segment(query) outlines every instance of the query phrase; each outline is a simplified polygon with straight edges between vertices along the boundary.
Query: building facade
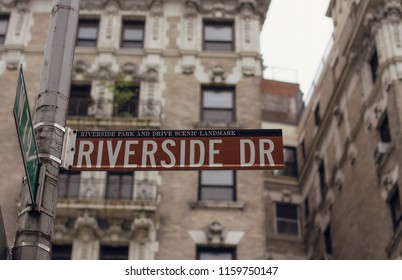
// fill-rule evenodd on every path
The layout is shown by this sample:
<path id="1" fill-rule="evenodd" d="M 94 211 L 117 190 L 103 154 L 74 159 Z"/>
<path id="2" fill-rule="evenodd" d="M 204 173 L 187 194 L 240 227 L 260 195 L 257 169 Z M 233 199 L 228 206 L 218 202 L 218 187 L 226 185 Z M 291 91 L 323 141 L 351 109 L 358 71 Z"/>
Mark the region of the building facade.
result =
<path id="1" fill-rule="evenodd" d="M 97 1 L 81 0 L 67 123 L 68 127 L 80 130 L 242 129 L 261 127 L 260 83 L 262 75 L 259 35 L 270 1 L 266 0 L 199 1 L 194 0 L 144 1 Z M 208 258 L 265 259 L 265 224 L 264 177 L 262 171 L 244 171 L 224 170 L 212 171 L 61 172 L 59 180 L 59 198 L 53 240 L 53 259 L 201 259 Z M 2 169 L 1 204 L 10 243 L 13 239 L 23 172 L 11 113 L 19 63 L 23 65 L 30 101 L 33 105 L 37 92 L 48 23 L 52 1 L 39 0 L 31 1 L 0 1 L 0 33 L 1 44 L 0 81 L 3 86 L 1 114 L 7 117 L 8 122 L 0 124 L 1 152 L 4 156 L 0 162 Z"/>
<path id="2" fill-rule="evenodd" d="M 80 130 L 240 129 L 254 128 L 283 129 L 285 169 L 270 171 L 211 171 L 61 172 L 59 180 L 59 199 L 53 241 L 53 259 L 377 259 L 397 259 L 401 257 L 402 212 L 399 181 L 402 135 L 401 59 L 402 3 L 396 0 L 331 0 L 326 14 L 334 20 L 334 31 L 331 48 L 324 58 L 322 68 L 304 105 L 298 84 L 262 79 L 259 32 L 270 4 L 268 0 L 201 1 L 194 0 L 136 1 L 81 0 L 81 6 L 72 79 L 67 126 Z M 0 2 L 0 82 L 2 86 L 0 113 L 4 121 L 0 122 L 0 199 L 8 243 L 14 239 L 23 170 L 12 114 L 18 67 L 21 62 L 24 67 L 30 101 L 34 103 L 37 92 L 51 1 L 8 0 Z"/>

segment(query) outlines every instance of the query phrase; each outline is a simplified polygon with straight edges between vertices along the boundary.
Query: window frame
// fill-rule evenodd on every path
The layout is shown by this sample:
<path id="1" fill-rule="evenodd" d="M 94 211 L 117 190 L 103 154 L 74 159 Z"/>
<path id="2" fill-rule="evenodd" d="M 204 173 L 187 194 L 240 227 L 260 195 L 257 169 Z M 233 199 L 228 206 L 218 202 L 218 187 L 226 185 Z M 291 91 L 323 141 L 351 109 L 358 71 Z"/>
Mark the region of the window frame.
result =
<path id="1" fill-rule="evenodd" d="M 330 225 L 328 225 L 323 233 L 325 249 L 325 253 L 328 255 L 333 255 L 333 245 L 332 238 L 331 229 Z"/>
<path id="2" fill-rule="evenodd" d="M 130 84 L 126 84 L 126 82 L 115 82 L 114 87 L 117 91 L 121 91 L 126 89 L 130 90 L 134 93 L 133 94 L 130 100 L 124 101 L 120 105 L 116 99 L 116 95 L 114 95 L 114 99 L 113 102 L 114 106 L 113 111 L 113 116 L 123 116 L 138 117 L 139 115 L 140 88 L 141 87 L 137 84 L 131 83 Z"/>
<path id="3" fill-rule="evenodd" d="M 236 172 L 235 170 L 200 170 L 199 173 L 198 194 L 198 200 L 201 201 L 237 201 L 237 191 L 236 193 L 237 188 L 237 184 L 236 179 L 237 179 Z M 223 171 L 232 172 L 232 176 L 233 184 L 231 185 L 209 184 L 202 184 L 202 173 L 207 172 L 211 172 L 218 171 Z M 203 189 L 212 189 L 217 188 L 217 187 L 225 189 L 229 189 L 231 192 L 231 198 L 223 200 L 224 199 L 205 199 L 203 196 Z"/>
<path id="4" fill-rule="evenodd" d="M 107 171 L 106 180 L 105 195 L 105 199 L 108 200 L 131 200 L 133 199 L 134 177 L 134 172 L 130 171 Z M 111 177 L 112 176 L 118 176 L 118 193 L 117 197 L 112 196 L 109 191 L 111 186 L 109 181 Z M 129 185 L 124 184 L 123 179 L 124 176 L 130 176 L 131 178 L 131 184 Z M 130 195 L 129 196 L 125 196 L 123 195 L 125 186 L 126 188 L 127 186 L 130 191 Z"/>
<path id="5" fill-rule="evenodd" d="M 230 86 L 202 85 L 201 88 L 201 115 L 200 117 L 203 122 L 219 122 L 230 123 L 236 121 L 236 90 L 234 86 Z M 230 109 L 222 107 L 218 107 L 204 106 L 205 96 L 209 92 L 216 94 L 218 94 L 226 92 L 230 92 L 231 96 L 231 100 L 232 104 Z M 210 118 L 212 119 L 205 118 L 208 111 L 230 112 L 231 114 L 230 120 L 222 119 Z"/>
<path id="6" fill-rule="evenodd" d="M 297 151 L 297 147 L 291 146 L 283 146 L 284 160 L 284 168 L 282 169 L 274 170 L 274 174 L 284 176 L 296 178 L 298 177 L 298 162 Z M 287 150 L 292 152 L 294 156 L 292 161 L 286 161 L 286 150 Z"/>
<path id="7" fill-rule="evenodd" d="M 68 112 L 68 116 L 88 116 L 90 106 L 92 105 L 93 101 L 91 96 L 92 86 L 91 84 L 71 84 L 70 88 L 69 103 Z M 74 102 L 78 102 L 75 105 Z M 73 111 L 72 108 L 76 108 Z M 74 105 L 76 106 L 71 106 Z"/>
<path id="8" fill-rule="evenodd" d="M 72 244 L 52 244 L 51 259 L 54 260 L 71 260 L 72 256 Z M 55 251 L 59 253 L 55 254 L 54 253 Z"/>
<path id="9" fill-rule="evenodd" d="M 326 189 L 327 184 L 326 181 L 326 176 L 325 171 L 326 173 L 325 167 L 325 163 L 323 159 L 321 159 L 319 163 L 318 171 L 319 179 L 319 183 L 321 194 L 322 195 L 323 195 Z"/>
<path id="10" fill-rule="evenodd" d="M 0 14 L 0 22 L 2 21 L 6 22 L 6 25 L 4 33 L 0 33 L 0 45 L 4 45 L 6 40 L 6 38 L 8 31 L 10 20 L 10 15 L 6 14 Z"/>
<path id="11" fill-rule="evenodd" d="M 203 20 L 202 41 L 202 50 L 204 51 L 227 52 L 234 52 L 236 48 L 235 47 L 235 21 L 233 20 L 221 20 L 205 19 Z M 231 35 L 231 40 L 216 40 L 208 39 L 207 30 L 208 27 L 229 27 L 231 30 L 230 37 Z M 213 44 L 224 46 L 225 45 L 230 47 L 226 50 L 224 50 L 213 47 L 212 48 Z"/>
<path id="12" fill-rule="evenodd" d="M 123 18 L 121 22 L 120 46 L 120 48 L 129 49 L 142 49 L 144 48 L 145 38 L 145 20 L 137 19 L 131 19 Z M 124 33 L 126 29 L 131 27 L 135 27 L 133 28 L 142 31 L 142 36 L 141 40 L 126 39 L 125 40 Z M 130 46 L 126 45 L 132 43 L 139 44 L 139 46 L 138 47 Z M 141 28 L 136 28 L 136 27 L 140 27 Z"/>
<path id="13" fill-rule="evenodd" d="M 402 220 L 402 207 L 400 194 L 398 184 L 395 184 L 395 185 L 389 197 L 388 202 L 391 213 L 392 222 L 394 230 L 396 230 L 400 224 Z M 398 209 L 394 208 L 396 207 L 395 203 L 397 203 L 397 205 Z M 399 213 L 399 217 L 397 217 L 398 211 Z"/>
<path id="14" fill-rule="evenodd" d="M 226 247 L 222 246 L 218 247 L 204 246 L 197 246 L 196 249 L 196 259 L 199 260 L 209 260 L 207 259 L 201 259 L 201 254 L 206 253 L 210 253 L 214 254 L 225 253 L 231 254 L 232 258 L 229 260 L 236 260 L 237 258 L 237 248 L 234 246 Z M 226 259 L 212 259 L 215 260 L 228 260 Z"/>
<path id="15" fill-rule="evenodd" d="M 301 224 L 300 205 L 291 203 L 279 202 L 274 202 L 274 225 L 275 233 L 276 235 L 289 237 L 300 238 L 301 236 L 301 229 L 302 231 Z M 278 206 L 294 207 L 296 211 L 296 215 L 297 215 L 296 219 L 282 217 L 278 217 Z M 279 231 L 278 222 L 292 223 L 297 225 L 297 234 L 288 233 Z"/>
<path id="16" fill-rule="evenodd" d="M 314 118 L 315 124 L 318 128 L 319 127 L 321 123 L 321 119 L 320 104 L 318 103 L 315 108 L 314 111 Z"/>
<path id="17" fill-rule="evenodd" d="M 376 82 L 377 78 L 377 71 L 379 67 L 379 60 L 377 51 L 376 48 L 370 58 L 369 63 L 371 76 L 372 78 L 373 84 Z"/>
<path id="18" fill-rule="evenodd" d="M 384 112 L 384 113 L 381 119 L 378 124 L 377 129 L 379 133 L 380 139 L 381 142 L 386 143 L 391 143 L 392 141 L 391 130 L 389 122 L 389 120 L 387 112 Z"/>
<path id="19" fill-rule="evenodd" d="M 101 244 L 99 250 L 99 260 L 128 260 L 129 258 L 129 246 L 116 246 Z M 117 256 L 119 252 L 118 251 L 120 250 L 124 251 L 124 258 L 122 253 L 118 258 L 113 257 L 116 256 Z M 105 251 L 109 250 L 106 255 Z"/>
<path id="20" fill-rule="evenodd" d="M 98 18 L 80 18 L 78 23 L 76 41 L 76 47 L 85 47 L 83 48 L 90 47 L 97 47 L 98 43 L 99 33 L 100 23 L 100 19 Z M 82 27 L 92 28 L 90 27 L 95 28 L 96 26 L 96 39 L 90 38 L 88 36 L 82 37 L 79 36 L 80 32 L 80 28 L 84 28 Z"/>
<path id="21" fill-rule="evenodd" d="M 59 198 L 72 198 L 74 199 L 79 198 L 79 193 L 81 181 L 81 171 L 65 170 L 67 171 L 61 172 L 60 171 L 59 180 L 59 189 L 58 187 L 59 192 L 58 194 Z M 70 191 L 72 187 L 71 183 L 72 177 L 73 176 L 75 176 L 78 175 L 78 187 L 76 191 L 76 195 L 70 195 Z M 64 189 L 62 188 L 61 187 L 62 183 L 62 178 L 64 175 L 66 176 L 64 194 L 60 191 Z"/>

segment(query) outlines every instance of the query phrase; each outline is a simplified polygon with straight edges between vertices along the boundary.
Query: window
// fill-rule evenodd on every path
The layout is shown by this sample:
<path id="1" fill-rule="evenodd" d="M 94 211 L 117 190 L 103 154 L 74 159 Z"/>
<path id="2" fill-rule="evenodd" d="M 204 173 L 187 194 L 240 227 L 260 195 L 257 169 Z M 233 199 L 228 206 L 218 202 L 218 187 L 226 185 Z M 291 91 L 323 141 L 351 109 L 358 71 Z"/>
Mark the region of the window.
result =
<path id="1" fill-rule="evenodd" d="M 198 245 L 196 254 L 197 260 L 235 260 L 236 258 L 236 248 L 234 247 L 203 247 L 199 246 Z"/>
<path id="2" fill-rule="evenodd" d="M 331 232 L 331 230 L 329 224 L 324 232 L 325 251 L 325 253 L 328 255 L 332 255 L 333 253 L 332 241 Z"/>
<path id="3" fill-rule="evenodd" d="M 71 85 L 70 94 L 69 108 L 68 113 L 69 116 L 87 116 L 88 114 L 88 109 L 89 107 L 92 103 L 92 99 L 90 94 L 91 92 L 91 86 L 89 85 Z"/>
<path id="4" fill-rule="evenodd" d="M 386 143 L 390 143 L 391 141 L 391 136 L 389 123 L 388 118 L 387 112 L 386 114 L 385 112 L 383 118 L 378 127 L 378 132 L 379 130 L 381 142 Z"/>
<path id="5" fill-rule="evenodd" d="M 299 219 L 299 213 L 298 206 L 293 204 L 283 203 L 276 203 L 276 232 L 277 234 L 294 236 L 298 237 L 300 232 Z"/>
<path id="6" fill-rule="evenodd" d="M 111 246 L 101 245 L 100 250 L 100 260 L 128 260 L 128 246 Z"/>
<path id="7" fill-rule="evenodd" d="M 132 199 L 133 185 L 133 172 L 116 171 L 112 171 L 107 173 L 107 177 L 106 198 L 109 199 Z"/>
<path id="8" fill-rule="evenodd" d="M 373 82 L 374 84 L 377 78 L 377 72 L 379 64 L 377 52 L 378 51 L 374 51 L 374 52 L 370 60 L 370 68 Z"/>
<path id="9" fill-rule="evenodd" d="M 80 178 L 81 172 L 79 171 L 65 171 L 62 173 L 60 173 L 59 180 L 59 197 L 64 198 L 78 198 L 79 194 Z"/>
<path id="10" fill-rule="evenodd" d="M 297 163 L 297 151 L 295 147 L 284 147 L 284 165 L 285 165 L 284 169 L 273 170 L 275 175 L 279 174 L 285 176 L 296 177 L 298 176 Z"/>
<path id="11" fill-rule="evenodd" d="M 315 125 L 318 126 L 320 125 L 321 121 L 320 105 L 318 103 L 315 109 L 314 114 Z"/>
<path id="12" fill-rule="evenodd" d="M 51 256 L 52 260 L 71 260 L 72 250 L 72 245 L 70 244 L 65 244 L 61 245 L 53 244 L 52 247 L 52 254 Z"/>
<path id="13" fill-rule="evenodd" d="M 76 46 L 83 47 L 96 47 L 97 45 L 98 32 L 99 24 L 99 20 L 97 19 L 80 19 L 78 25 L 77 37 L 76 42 Z"/>
<path id="14" fill-rule="evenodd" d="M 301 147 L 302 155 L 303 159 L 306 159 L 306 153 L 305 140 L 303 139 L 301 143 Z"/>
<path id="15" fill-rule="evenodd" d="M 4 44 L 5 42 L 6 35 L 8 27 L 9 17 L 8 15 L 0 15 L 0 44 Z"/>
<path id="16" fill-rule="evenodd" d="M 306 197 L 304 201 L 304 205 L 305 219 L 308 220 L 310 214 L 309 203 L 308 197 Z"/>
<path id="17" fill-rule="evenodd" d="M 123 20 L 122 24 L 121 43 L 121 47 L 124 48 L 143 48 L 144 40 L 144 21 L 127 20 Z"/>
<path id="18" fill-rule="evenodd" d="M 235 120 L 234 113 L 234 87 L 202 87 L 202 117 L 201 115 L 203 121 L 227 122 L 231 122 Z"/>
<path id="19" fill-rule="evenodd" d="M 389 204 L 391 211 L 393 226 L 395 230 L 398 226 L 402 218 L 402 211 L 400 197 L 398 185 L 397 184 L 394 188 L 394 193 L 393 191 L 392 195 L 389 200 Z"/>
<path id="20" fill-rule="evenodd" d="M 204 38 L 203 43 L 203 50 L 208 51 L 234 51 L 234 40 L 233 21 L 210 21 L 206 20 L 204 23 L 204 27 L 203 34 Z"/>
<path id="21" fill-rule="evenodd" d="M 204 171 L 200 171 L 199 197 L 199 200 L 204 200 L 227 201 L 236 201 L 236 180 L 235 171 L 229 170 L 206 170 Z"/>
<path id="22" fill-rule="evenodd" d="M 139 87 L 131 84 L 130 85 L 126 82 L 116 81 L 114 89 L 114 111 L 113 116 L 127 116 L 136 117 L 138 116 L 139 94 Z"/>
<path id="23" fill-rule="evenodd" d="M 325 165 L 323 160 L 321 160 L 319 166 L 318 170 L 319 174 L 319 182 L 320 186 L 321 194 L 323 194 L 326 186 L 325 166 Z"/>

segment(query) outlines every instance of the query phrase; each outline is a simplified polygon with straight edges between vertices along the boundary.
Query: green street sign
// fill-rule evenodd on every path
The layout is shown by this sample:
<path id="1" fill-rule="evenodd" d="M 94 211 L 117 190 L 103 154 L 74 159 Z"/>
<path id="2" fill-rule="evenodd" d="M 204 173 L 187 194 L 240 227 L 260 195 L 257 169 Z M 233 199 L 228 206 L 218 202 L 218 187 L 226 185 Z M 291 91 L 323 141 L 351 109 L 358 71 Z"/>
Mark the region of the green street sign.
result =
<path id="1" fill-rule="evenodd" d="M 27 179 L 31 196 L 32 204 L 35 204 L 35 200 L 37 189 L 40 165 L 40 163 L 31 116 L 23 72 L 21 67 L 20 69 L 13 112 L 22 156 Z"/>

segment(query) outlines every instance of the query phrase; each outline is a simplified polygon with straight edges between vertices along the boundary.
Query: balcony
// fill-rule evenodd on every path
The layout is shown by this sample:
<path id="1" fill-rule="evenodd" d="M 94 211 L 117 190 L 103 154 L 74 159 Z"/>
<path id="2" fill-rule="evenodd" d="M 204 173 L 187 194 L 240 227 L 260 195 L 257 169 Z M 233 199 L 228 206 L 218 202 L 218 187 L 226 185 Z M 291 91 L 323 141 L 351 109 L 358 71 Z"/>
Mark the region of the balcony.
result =
<path id="1" fill-rule="evenodd" d="M 90 98 L 71 98 L 70 100 L 68 114 L 68 126 L 79 129 L 81 127 L 99 126 L 116 129 L 117 126 L 121 129 L 129 129 L 133 127 L 153 127 L 157 128 L 161 126 L 162 110 L 162 105 L 160 101 L 152 99 L 144 100 L 134 100 L 118 104 L 112 101 L 114 100 L 100 99 L 94 100 Z"/>

